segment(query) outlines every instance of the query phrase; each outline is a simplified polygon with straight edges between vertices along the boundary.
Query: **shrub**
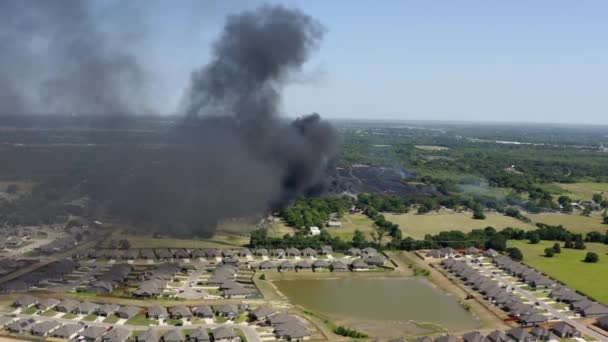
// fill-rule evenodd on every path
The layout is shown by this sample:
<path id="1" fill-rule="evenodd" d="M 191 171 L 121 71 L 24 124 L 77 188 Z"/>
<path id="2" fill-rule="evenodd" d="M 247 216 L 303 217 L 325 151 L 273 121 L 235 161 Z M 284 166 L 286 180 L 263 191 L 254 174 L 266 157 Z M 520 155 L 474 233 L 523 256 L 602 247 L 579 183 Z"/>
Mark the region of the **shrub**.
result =
<path id="1" fill-rule="evenodd" d="M 596 263 L 599 261 L 599 257 L 597 253 L 592 252 L 588 252 L 585 257 L 584 262 L 591 263 Z"/>
<path id="2" fill-rule="evenodd" d="M 517 248 L 513 247 L 509 248 L 508 247 L 506 251 L 508 255 L 508 256 L 517 261 L 522 261 L 523 259 L 523 255 L 521 251 Z"/>
<path id="3" fill-rule="evenodd" d="M 561 248 L 559 244 L 560 243 L 555 243 L 553 247 L 553 251 L 556 255 L 557 254 L 561 253 Z"/>
<path id="4" fill-rule="evenodd" d="M 368 336 L 367 334 L 351 329 L 340 326 L 339 326 L 334 329 L 334 333 L 338 335 L 347 337 L 356 338 L 367 338 Z"/>
<path id="5" fill-rule="evenodd" d="M 555 253 L 553 248 L 546 248 L 544 251 L 545 257 L 553 257 Z"/>

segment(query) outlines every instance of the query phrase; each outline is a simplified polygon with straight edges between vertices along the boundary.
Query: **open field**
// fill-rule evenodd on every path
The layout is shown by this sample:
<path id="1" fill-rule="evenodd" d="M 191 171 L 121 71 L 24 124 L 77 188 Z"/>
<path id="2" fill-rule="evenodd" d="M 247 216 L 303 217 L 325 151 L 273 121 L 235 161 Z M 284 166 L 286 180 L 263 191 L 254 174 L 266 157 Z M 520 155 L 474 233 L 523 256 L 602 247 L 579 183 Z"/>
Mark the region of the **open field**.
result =
<path id="1" fill-rule="evenodd" d="M 602 219 L 601 212 L 593 212 L 589 217 L 583 216 L 577 213 L 570 214 L 552 213 L 528 214 L 524 214 L 528 217 L 535 223 L 539 222 L 551 225 L 562 225 L 569 230 L 578 233 L 587 233 L 591 231 L 598 231 L 603 232 L 608 229 L 608 225 L 602 224 Z"/>
<path id="2" fill-rule="evenodd" d="M 522 252 L 524 256 L 524 262 L 537 269 L 566 284 L 570 287 L 580 291 L 608 305 L 608 291 L 606 291 L 606 285 L 608 278 L 608 245 L 596 243 L 586 243 L 587 249 L 583 250 L 566 249 L 562 248 L 561 253 L 552 258 L 544 257 L 544 249 L 553 246 L 554 242 L 546 241 L 542 241 L 538 244 L 530 244 L 526 241 L 509 241 L 509 246 L 519 248 Z M 596 252 L 599 256 L 599 262 L 595 264 L 589 264 L 582 261 L 588 251 Z"/>
<path id="3" fill-rule="evenodd" d="M 356 229 L 364 233 L 368 239 L 371 239 L 371 232 L 374 230 L 372 226 L 373 222 L 366 215 L 360 214 L 345 214 L 340 220 L 342 223 L 342 227 L 338 228 L 326 228 L 329 233 L 333 236 L 337 236 L 343 239 L 348 241 L 352 240 L 353 235 Z"/>
<path id="4" fill-rule="evenodd" d="M 505 216 L 499 213 L 486 213 L 486 220 L 476 220 L 472 218 L 472 214 L 468 212 L 462 213 L 458 213 L 443 211 L 419 215 L 412 211 L 406 214 L 394 214 L 384 213 L 386 219 L 399 225 L 404 235 L 420 239 L 424 238 L 425 234 L 434 234 L 442 231 L 451 230 L 460 230 L 466 232 L 476 229 L 480 229 L 491 226 L 499 230 L 508 227 L 512 227 L 524 229 L 534 229 L 534 225 L 523 222 L 514 218 Z"/>
<path id="5" fill-rule="evenodd" d="M 598 193 L 608 193 L 608 183 L 579 182 L 581 183 L 563 184 L 559 183 L 555 183 L 555 185 L 565 190 L 569 193 L 569 196 L 575 199 L 591 200 L 593 194 Z"/>

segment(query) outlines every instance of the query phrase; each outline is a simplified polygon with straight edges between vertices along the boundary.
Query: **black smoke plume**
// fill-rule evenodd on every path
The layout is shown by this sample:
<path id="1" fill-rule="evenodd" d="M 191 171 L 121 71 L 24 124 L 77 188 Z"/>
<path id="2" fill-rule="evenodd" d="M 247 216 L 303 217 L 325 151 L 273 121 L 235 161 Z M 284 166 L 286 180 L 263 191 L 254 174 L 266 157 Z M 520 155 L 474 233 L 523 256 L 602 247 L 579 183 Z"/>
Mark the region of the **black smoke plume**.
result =
<path id="1" fill-rule="evenodd" d="M 194 73 L 182 107 L 185 119 L 173 132 L 170 146 L 146 157 L 146 163 L 139 163 L 123 186 L 127 191 L 114 201 L 116 210 L 132 219 L 158 223 L 157 228 L 173 235 L 188 235 L 211 236 L 218 221 L 222 219 L 260 215 L 296 197 L 317 190 L 336 151 L 336 140 L 333 128 L 315 113 L 290 122 L 279 116 L 281 93 L 291 74 L 300 70 L 312 51 L 316 50 L 324 32 L 323 27 L 315 20 L 299 11 L 278 6 L 264 6 L 255 10 L 229 16 L 219 39 L 214 45 L 212 61 Z"/>
<path id="2" fill-rule="evenodd" d="M 99 20 L 87 10 L 86 1 L 76 0 L 43 1 L 35 0 L 1 0 L 0 5 L 0 115 L 7 116 L 30 114 L 72 114 L 110 117 L 138 113 L 148 109 L 146 105 L 147 74 L 134 55 L 128 53 L 124 45 L 112 39 L 99 28 Z"/>

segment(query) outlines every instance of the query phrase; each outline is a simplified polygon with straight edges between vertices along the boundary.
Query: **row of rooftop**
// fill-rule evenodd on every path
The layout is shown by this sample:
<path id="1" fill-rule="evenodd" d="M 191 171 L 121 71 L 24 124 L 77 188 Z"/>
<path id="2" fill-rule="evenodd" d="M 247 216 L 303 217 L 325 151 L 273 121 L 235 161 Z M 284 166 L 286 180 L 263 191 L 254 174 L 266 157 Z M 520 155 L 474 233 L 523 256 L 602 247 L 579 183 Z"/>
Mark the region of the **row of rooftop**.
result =
<path id="1" fill-rule="evenodd" d="M 72 256 L 76 259 L 86 258 L 95 259 L 172 259 L 203 258 L 232 257 L 269 256 L 281 258 L 284 257 L 315 257 L 319 255 L 330 255 L 334 252 L 331 246 L 323 246 L 317 250 L 309 247 L 300 249 L 294 247 L 285 249 L 280 248 L 274 249 L 268 249 L 262 248 L 252 250 L 248 248 L 233 248 L 227 249 L 205 248 L 196 248 L 192 249 L 180 248 L 157 248 L 125 249 L 101 249 L 83 250 L 75 251 Z M 344 252 L 348 255 L 354 256 L 369 257 L 376 256 L 378 253 L 375 249 L 370 247 L 365 249 L 351 248 Z"/>

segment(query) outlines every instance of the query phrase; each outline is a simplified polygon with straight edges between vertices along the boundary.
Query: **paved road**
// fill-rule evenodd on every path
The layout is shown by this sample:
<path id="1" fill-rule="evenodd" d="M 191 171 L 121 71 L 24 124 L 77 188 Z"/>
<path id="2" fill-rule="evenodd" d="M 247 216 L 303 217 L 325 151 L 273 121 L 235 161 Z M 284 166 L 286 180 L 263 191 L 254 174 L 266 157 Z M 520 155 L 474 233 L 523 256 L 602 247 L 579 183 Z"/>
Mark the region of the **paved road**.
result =
<path id="1" fill-rule="evenodd" d="M 534 303 L 538 302 L 540 307 L 551 314 L 553 316 L 571 325 L 584 335 L 592 337 L 599 341 L 608 342 L 608 338 L 591 329 L 575 320 L 570 318 L 565 314 L 559 311 L 548 304 L 545 303 L 534 296 L 531 291 L 526 290 L 520 287 L 513 285 L 512 282 L 499 274 L 494 274 L 494 278 L 500 282 L 506 284 L 510 284 L 514 291 L 526 299 L 530 302 Z M 489 276 L 492 271 L 485 266 L 483 266 L 478 269 L 483 273 Z"/>
<path id="2" fill-rule="evenodd" d="M 178 330 L 187 329 L 191 330 L 199 327 L 213 329 L 223 326 L 229 326 L 240 329 L 248 340 L 246 341 L 258 342 L 262 341 L 254 327 L 246 324 L 233 324 L 229 323 L 217 324 L 216 323 L 210 324 L 196 324 L 180 326 L 154 326 L 150 327 L 127 325 L 121 325 L 99 322 L 93 322 L 81 321 L 81 323 L 91 326 L 98 326 L 106 328 L 115 327 L 125 328 L 130 331 L 141 330 L 146 330 L 150 328 L 161 330 L 176 329 Z M 71 324 L 78 323 L 80 322 L 72 319 L 55 318 L 51 317 L 17 314 L 16 318 L 33 318 L 37 321 L 55 321 L 64 324 Z"/>

